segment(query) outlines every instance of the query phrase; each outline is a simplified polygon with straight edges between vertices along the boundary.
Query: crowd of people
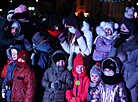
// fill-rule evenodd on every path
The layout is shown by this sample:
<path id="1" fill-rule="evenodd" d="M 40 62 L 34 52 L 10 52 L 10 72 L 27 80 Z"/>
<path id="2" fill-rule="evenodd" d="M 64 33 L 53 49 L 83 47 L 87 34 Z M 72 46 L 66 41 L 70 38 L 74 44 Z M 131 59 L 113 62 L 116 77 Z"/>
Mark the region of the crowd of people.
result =
<path id="1" fill-rule="evenodd" d="M 19 7 L 9 11 L 6 18 L 0 16 L 0 55 L 1 59 L 0 68 L 1 78 L 0 76 L 1 95 L 2 99 L 0 101 L 9 102 L 138 102 L 138 37 L 138 33 L 136 21 L 134 15 L 134 7 L 126 7 L 125 10 L 124 16 L 120 22 L 115 22 L 114 18 L 102 21 L 99 25 L 95 27 L 95 32 L 92 32 L 89 20 L 85 18 L 80 19 L 76 16 L 73 10 L 68 17 L 63 18 L 61 22 L 56 14 L 52 14 L 47 17 L 43 18 L 41 23 L 36 20 L 38 19 L 30 19 L 29 12 L 28 14 L 26 5 L 21 4 Z"/>

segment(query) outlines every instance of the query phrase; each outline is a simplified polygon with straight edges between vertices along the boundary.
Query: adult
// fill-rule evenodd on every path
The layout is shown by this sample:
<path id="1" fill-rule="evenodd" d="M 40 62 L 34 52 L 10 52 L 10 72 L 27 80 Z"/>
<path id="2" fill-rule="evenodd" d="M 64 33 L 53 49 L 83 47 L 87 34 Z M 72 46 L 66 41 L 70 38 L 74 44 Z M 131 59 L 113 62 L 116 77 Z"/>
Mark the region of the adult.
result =
<path id="1" fill-rule="evenodd" d="M 137 54 L 138 50 L 138 36 L 136 28 L 137 28 L 134 22 L 131 20 L 126 19 L 121 22 L 120 30 L 120 34 L 119 38 L 117 38 L 115 43 L 112 48 L 109 54 L 109 57 L 112 57 L 117 56 L 121 61 L 123 65 L 122 71 L 124 72 L 124 78 L 126 83 L 126 87 L 130 90 L 132 101 L 133 102 L 138 102 L 138 90 L 137 92 L 138 86 L 138 52 Z M 130 100 L 129 102 L 131 102 Z"/>

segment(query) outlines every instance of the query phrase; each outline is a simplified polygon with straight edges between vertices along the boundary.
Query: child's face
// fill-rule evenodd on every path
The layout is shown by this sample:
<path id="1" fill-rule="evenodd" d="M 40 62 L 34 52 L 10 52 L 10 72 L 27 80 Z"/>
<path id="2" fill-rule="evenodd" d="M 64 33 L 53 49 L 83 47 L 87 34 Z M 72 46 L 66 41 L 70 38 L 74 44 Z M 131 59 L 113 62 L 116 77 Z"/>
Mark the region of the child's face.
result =
<path id="1" fill-rule="evenodd" d="M 104 30 L 107 36 L 112 35 L 112 32 L 110 28 L 105 28 Z"/>
<path id="2" fill-rule="evenodd" d="M 91 73 L 90 77 L 92 82 L 95 83 L 99 80 L 99 76 L 97 74 Z"/>
<path id="3" fill-rule="evenodd" d="M 65 65 L 65 61 L 64 60 L 60 60 L 56 62 L 56 65 L 59 66 L 64 66 Z"/>
<path id="4" fill-rule="evenodd" d="M 17 60 L 17 56 L 18 56 L 17 52 L 11 52 L 13 60 Z"/>
<path id="5" fill-rule="evenodd" d="M 13 35 L 14 36 L 18 33 L 19 29 L 18 27 L 12 27 L 11 30 L 11 32 Z"/>
<path id="6" fill-rule="evenodd" d="M 107 76 L 113 76 L 114 74 L 113 70 L 109 69 L 110 68 L 105 68 L 104 70 L 104 74 Z"/>
<path id="7" fill-rule="evenodd" d="M 76 72 L 80 74 L 84 72 L 84 68 L 83 65 L 78 65 L 76 68 Z"/>

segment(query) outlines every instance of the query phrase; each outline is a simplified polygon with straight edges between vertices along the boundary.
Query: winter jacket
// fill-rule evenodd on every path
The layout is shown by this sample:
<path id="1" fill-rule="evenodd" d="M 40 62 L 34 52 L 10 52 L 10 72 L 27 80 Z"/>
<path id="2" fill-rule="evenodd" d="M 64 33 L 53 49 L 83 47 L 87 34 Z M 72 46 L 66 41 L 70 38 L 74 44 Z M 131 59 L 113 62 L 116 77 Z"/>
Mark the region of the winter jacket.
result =
<path id="1" fill-rule="evenodd" d="M 86 74 L 86 71 L 85 71 L 81 74 L 77 74 L 74 70 L 74 68 L 72 71 L 74 79 L 74 85 L 73 89 L 67 90 L 66 91 L 66 99 L 70 102 L 70 100 L 72 97 L 76 97 L 78 101 L 76 102 L 83 102 L 87 100 L 87 95 L 90 82 L 89 78 Z M 78 85 L 76 85 L 76 81 L 79 81 L 81 83 Z"/>
<path id="2" fill-rule="evenodd" d="M 93 59 L 96 61 L 101 61 L 106 58 L 107 58 L 108 55 L 111 49 L 112 43 L 113 45 L 113 41 L 117 36 L 117 31 L 113 31 L 115 32 L 110 36 L 107 36 L 105 32 L 101 26 L 97 26 L 99 27 L 96 27 L 96 30 L 97 36 L 94 42 L 94 43 L 96 46 L 93 53 Z"/>
<path id="3" fill-rule="evenodd" d="M 14 71 L 14 75 L 13 80 L 12 87 L 11 100 L 14 101 L 30 102 L 33 102 L 35 93 L 35 89 L 36 83 L 34 72 L 30 67 L 29 65 L 25 65 L 24 67 L 15 67 Z"/>
<path id="4" fill-rule="evenodd" d="M 138 85 L 138 56 L 137 58 L 138 54 L 138 45 L 137 47 L 138 43 L 138 35 L 136 34 L 135 34 L 130 37 L 132 38 L 129 38 L 127 42 L 123 43 L 118 47 L 116 48 L 112 47 L 111 51 L 110 52 L 110 56 L 116 56 L 120 59 L 123 64 L 124 80 L 125 78 L 126 86 L 129 90 L 130 88 L 132 100 L 134 102 L 138 102 L 138 91 L 137 93 Z"/>
<path id="5" fill-rule="evenodd" d="M 92 52 L 93 38 L 92 32 L 89 30 L 89 24 L 85 22 L 84 21 L 83 26 L 81 30 L 83 31 L 83 36 L 82 36 L 79 38 L 77 40 L 78 45 L 75 44 L 75 41 L 76 37 L 75 35 L 70 45 L 69 43 L 68 45 L 67 41 L 63 41 L 65 42 L 61 44 L 62 48 L 69 54 L 71 54 L 71 52 L 74 52 L 78 54 L 79 53 L 80 53 L 84 56 L 85 54 L 87 56 Z"/>
<path id="6" fill-rule="evenodd" d="M 114 85 L 105 84 L 102 79 L 97 85 L 96 88 L 92 94 L 91 98 L 91 102 L 128 102 L 127 99 L 126 91 L 124 82 L 122 81 Z"/>
<path id="7" fill-rule="evenodd" d="M 42 80 L 42 86 L 45 87 L 45 91 L 43 97 L 43 102 L 64 102 L 65 100 L 65 94 L 66 90 L 71 89 L 73 87 L 73 83 L 72 81 L 70 72 L 66 69 L 65 70 L 65 66 L 58 66 L 54 63 L 53 56 L 59 53 L 64 55 L 65 57 L 65 64 L 67 61 L 67 57 L 63 51 L 59 50 L 57 50 L 57 51 L 53 53 L 51 59 L 52 57 L 52 60 L 53 66 L 47 69 L 44 74 Z M 62 88 L 60 89 L 55 89 L 51 88 L 51 83 L 53 82 L 57 82 L 55 81 L 60 81 L 61 85 L 62 83 Z"/>
<path id="8" fill-rule="evenodd" d="M 1 72 L 1 77 L 4 79 L 6 77 L 6 73 L 8 65 L 13 62 L 12 58 L 11 60 L 7 60 L 7 64 L 5 64 L 2 71 Z"/>

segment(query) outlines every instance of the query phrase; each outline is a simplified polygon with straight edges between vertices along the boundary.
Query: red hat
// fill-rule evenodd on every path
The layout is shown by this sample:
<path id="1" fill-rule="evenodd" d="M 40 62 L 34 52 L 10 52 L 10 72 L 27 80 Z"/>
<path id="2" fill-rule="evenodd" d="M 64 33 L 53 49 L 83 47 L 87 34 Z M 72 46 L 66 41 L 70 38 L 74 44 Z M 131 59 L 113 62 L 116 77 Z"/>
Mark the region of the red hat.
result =
<path id="1" fill-rule="evenodd" d="M 25 60 L 26 63 L 29 63 L 30 62 L 30 58 L 29 53 L 27 50 L 21 50 L 18 55 L 18 58 L 17 59 L 21 58 L 21 59 Z"/>
<path id="2" fill-rule="evenodd" d="M 76 67 L 79 65 L 83 65 L 84 67 L 84 71 L 85 69 L 84 62 L 82 54 L 78 53 L 80 54 L 77 54 L 75 59 L 74 60 L 74 69 L 76 72 Z"/>

